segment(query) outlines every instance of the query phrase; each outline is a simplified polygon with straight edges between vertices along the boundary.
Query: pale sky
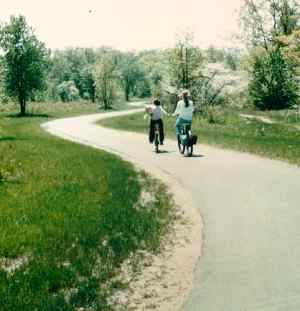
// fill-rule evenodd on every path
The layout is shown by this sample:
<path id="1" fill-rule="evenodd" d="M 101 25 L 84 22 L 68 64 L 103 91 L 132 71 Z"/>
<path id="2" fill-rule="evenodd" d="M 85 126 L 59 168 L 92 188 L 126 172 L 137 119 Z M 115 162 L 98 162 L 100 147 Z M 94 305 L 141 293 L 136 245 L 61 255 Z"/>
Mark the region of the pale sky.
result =
<path id="1" fill-rule="evenodd" d="M 28 23 L 34 28 L 39 39 L 52 49 L 70 47 L 99 47 L 103 45 L 117 48 L 123 50 L 135 50 L 171 47 L 174 42 L 175 34 L 187 29 L 193 31 L 195 35 L 195 43 L 201 46 L 215 45 L 220 46 L 230 46 L 230 40 L 232 33 L 238 31 L 238 12 L 243 0 L 81 0 L 0 0 L 0 22 L 7 21 L 10 15 L 25 15 Z"/>

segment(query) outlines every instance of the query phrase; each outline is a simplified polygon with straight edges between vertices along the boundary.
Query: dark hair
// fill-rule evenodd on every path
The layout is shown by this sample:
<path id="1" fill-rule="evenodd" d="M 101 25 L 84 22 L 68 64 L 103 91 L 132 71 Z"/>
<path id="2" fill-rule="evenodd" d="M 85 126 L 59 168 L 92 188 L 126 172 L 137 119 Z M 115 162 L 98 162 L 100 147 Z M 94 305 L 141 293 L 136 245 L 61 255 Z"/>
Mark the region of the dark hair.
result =
<path id="1" fill-rule="evenodd" d="M 153 101 L 153 104 L 157 106 L 161 105 L 161 104 L 160 100 L 156 99 Z"/>
<path id="2" fill-rule="evenodd" d="M 188 107 L 189 105 L 189 99 L 187 94 L 183 94 L 183 98 L 185 105 L 185 107 Z"/>

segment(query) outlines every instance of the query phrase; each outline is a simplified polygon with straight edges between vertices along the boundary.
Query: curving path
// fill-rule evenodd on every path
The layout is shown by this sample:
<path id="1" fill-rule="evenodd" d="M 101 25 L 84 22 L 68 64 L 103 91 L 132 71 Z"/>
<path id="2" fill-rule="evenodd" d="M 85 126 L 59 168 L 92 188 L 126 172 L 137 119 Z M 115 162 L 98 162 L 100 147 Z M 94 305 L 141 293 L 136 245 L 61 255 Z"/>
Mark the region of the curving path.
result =
<path id="1" fill-rule="evenodd" d="M 202 215 L 204 224 L 204 238 L 203 253 L 195 273 L 196 280 L 195 285 L 183 308 L 184 311 L 200 310 L 205 311 L 300 311 L 300 168 L 288 165 L 282 162 L 269 160 L 243 153 L 222 150 L 203 145 L 196 147 L 197 157 L 185 158 L 179 155 L 174 141 L 167 141 L 164 147 L 165 153 L 155 154 L 152 146 L 148 144 L 145 135 L 126 132 L 121 132 L 97 126 L 92 123 L 102 118 L 133 113 L 138 110 L 127 112 L 117 112 L 57 120 L 43 125 L 47 130 L 57 135 L 117 153 L 138 163 L 144 163 L 174 177 L 190 192 Z"/>

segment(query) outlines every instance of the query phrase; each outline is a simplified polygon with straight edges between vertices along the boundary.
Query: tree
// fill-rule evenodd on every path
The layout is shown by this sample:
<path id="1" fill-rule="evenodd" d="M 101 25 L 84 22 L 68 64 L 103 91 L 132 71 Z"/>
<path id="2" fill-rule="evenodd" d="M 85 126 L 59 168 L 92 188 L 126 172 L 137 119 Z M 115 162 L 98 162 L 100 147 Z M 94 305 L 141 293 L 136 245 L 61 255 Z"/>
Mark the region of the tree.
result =
<path id="1" fill-rule="evenodd" d="M 117 80 L 119 78 L 117 70 L 117 61 L 115 57 L 109 54 L 105 54 L 98 61 L 94 69 L 93 74 L 95 82 L 96 90 L 96 97 L 100 102 L 103 106 L 105 110 L 112 107 L 116 99 Z"/>
<path id="2" fill-rule="evenodd" d="M 67 102 L 74 101 L 79 99 L 79 91 L 76 86 L 74 82 L 75 81 L 65 81 L 58 85 L 57 90 L 60 97 L 63 102 Z"/>
<path id="3" fill-rule="evenodd" d="M 3 59 L 4 58 L 0 57 L 0 104 L 8 101 L 8 99 L 5 93 L 5 89 L 4 72 L 4 68 Z"/>
<path id="4" fill-rule="evenodd" d="M 250 46 L 262 46 L 268 51 L 270 44 L 274 44 L 279 36 L 284 35 L 289 35 L 299 27 L 299 5 L 293 0 L 244 0 L 244 6 L 241 11 L 241 21 L 244 32 L 246 35 L 246 40 Z"/>
<path id="5" fill-rule="evenodd" d="M 249 92 L 250 98 L 257 108 L 264 109 L 277 109 L 288 108 L 295 104 L 298 96 L 296 78 L 295 66 L 286 52 L 285 54 L 283 41 L 294 32 L 299 26 L 299 8 L 297 4 L 294 0 L 245 0 L 242 18 L 247 39 L 251 44 L 251 50 L 254 54 L 251 71 L 251 80 L 249 86 Z M 260 50 L 264 49 L 258 54 L 255 52 Z"/>
<path id="6" fill-rule="evenodd" d="M 9 23 L 5 24 L 0 30 L 0 45 L 4 53 L 4 64 L 5 88 L 9 96 L 17 97 L 20 107 L 20 113 L 23 117 L 26 113 L 26 106 L 28 99 L 32 97 L 35 91 L 43 89 L 45 86 L 45 76 L 48 56 L 49 54 L 44 44 L 37 39 L 31 27 L 28 26 L 26 22 L 25 17 L 21 16 L 17 17 L 12 16 Z"/>
<path id="7" fill-rule="evenodd" d="M 120 62 L 120 74 L 121 84 L 124 91 L 126 101 L 129 101 L 130 97 L 130 95 L 135 93 L 135 89 L 137 85 L 140 81 L 144 79 L 144 73 L 139 63 L 138 62 L 137 57 L 132 53 L 125 53 L 127 54 L 122 54 Z"/>
<path id="8" fill-rule="evenodd" d="M 227 67 L 234 71 L 236 71 L 238 68 L 240 61 L 240 52 L 238 49 L 234 49 L 233 48 L 225 50 L 224 55 L 224 62 Z"/>
<path id="9" fill-rule="evenodd" d="M 211 45 L 211 46 L 207 47 L 209 48 L 205 51 L 207 61 L 210 63 L 224 62 L 224 51 L 221 49 L 219 49 Z"/>
<path id="10" fill-rule="evenodd" d="M 283 53 L 285 56 L 285 58 L 289 60 L 293 66 L 296 72 L 297 76 L 300 76 L 300 47 L 299 43 L 300 39 L 300 30 L 295 30 L 291 35 L 287 36 L 281 36 L 278 41 L 282 48 Z"/>
<path id="11" fill-rule="evenodd" d="M 146 97 L 151 95 L 156 97 L 160 97 L 158 93 L 161 93 L 162 85 L 168 80 L 169 64 L 169 55 L 168 51 L 156 50 L 146 50 L 148 51 L 143 51 L 138 54 L 138 60 L 143 70 L 144 76 L 143 80 L 138 81 L 138 92 L 142 97 Z"/>
<path id="12" fill-rule="evenodd" d="M 292 69 L 290 68 L 289 64 L 279 49 L 277 47 L 268 53 L 262 52 L 255 56 L 252 72 L 252 78 L 249 87 L 250 96 L 255 106 L 260 109 L 264 110 L 289 108 L 296 103 L 298 96 L 298 88 L 296 79 Z"/>
<path id="13" fill-rule="evenodd" d="M 194 84 L 199 78 L 200 69 L 202 64 L 202 57 L 199 47 L 194 46 L 193 39 L 193 34 L 189 33 L 184 33 L 178 36 L 175 48 L 171 50 L 170 55 L 170 68 L 171 84 L 178 89 L 188 89 L 192 88 Z"/>

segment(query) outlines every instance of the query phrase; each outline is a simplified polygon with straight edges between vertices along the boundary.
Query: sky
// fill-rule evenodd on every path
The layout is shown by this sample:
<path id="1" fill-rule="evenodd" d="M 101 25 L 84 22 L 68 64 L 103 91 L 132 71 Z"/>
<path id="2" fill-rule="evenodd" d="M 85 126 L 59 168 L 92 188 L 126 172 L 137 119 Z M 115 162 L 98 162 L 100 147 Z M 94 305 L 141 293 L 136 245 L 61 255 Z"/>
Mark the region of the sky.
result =
<path id="1" fill-rule="evenodd" d="M 238 20 L 238 12 L 244 0 L 0 0 L 0 22 L 8 21 L 10 15 L 24 15 L 27 21 L 35 30 L 37 37 L 52 49 L 60 49 L 68 47 L 92 47 L 109 46 L 123 50 L 138 50 L 171 47 L 175 41 L 175 35 L 183 31 L 193 31 L 196 45 L 204 47 L 211 45 L 225 47 L 232 45 L 232 34 L 238 31 L 239 27 Z"/>

